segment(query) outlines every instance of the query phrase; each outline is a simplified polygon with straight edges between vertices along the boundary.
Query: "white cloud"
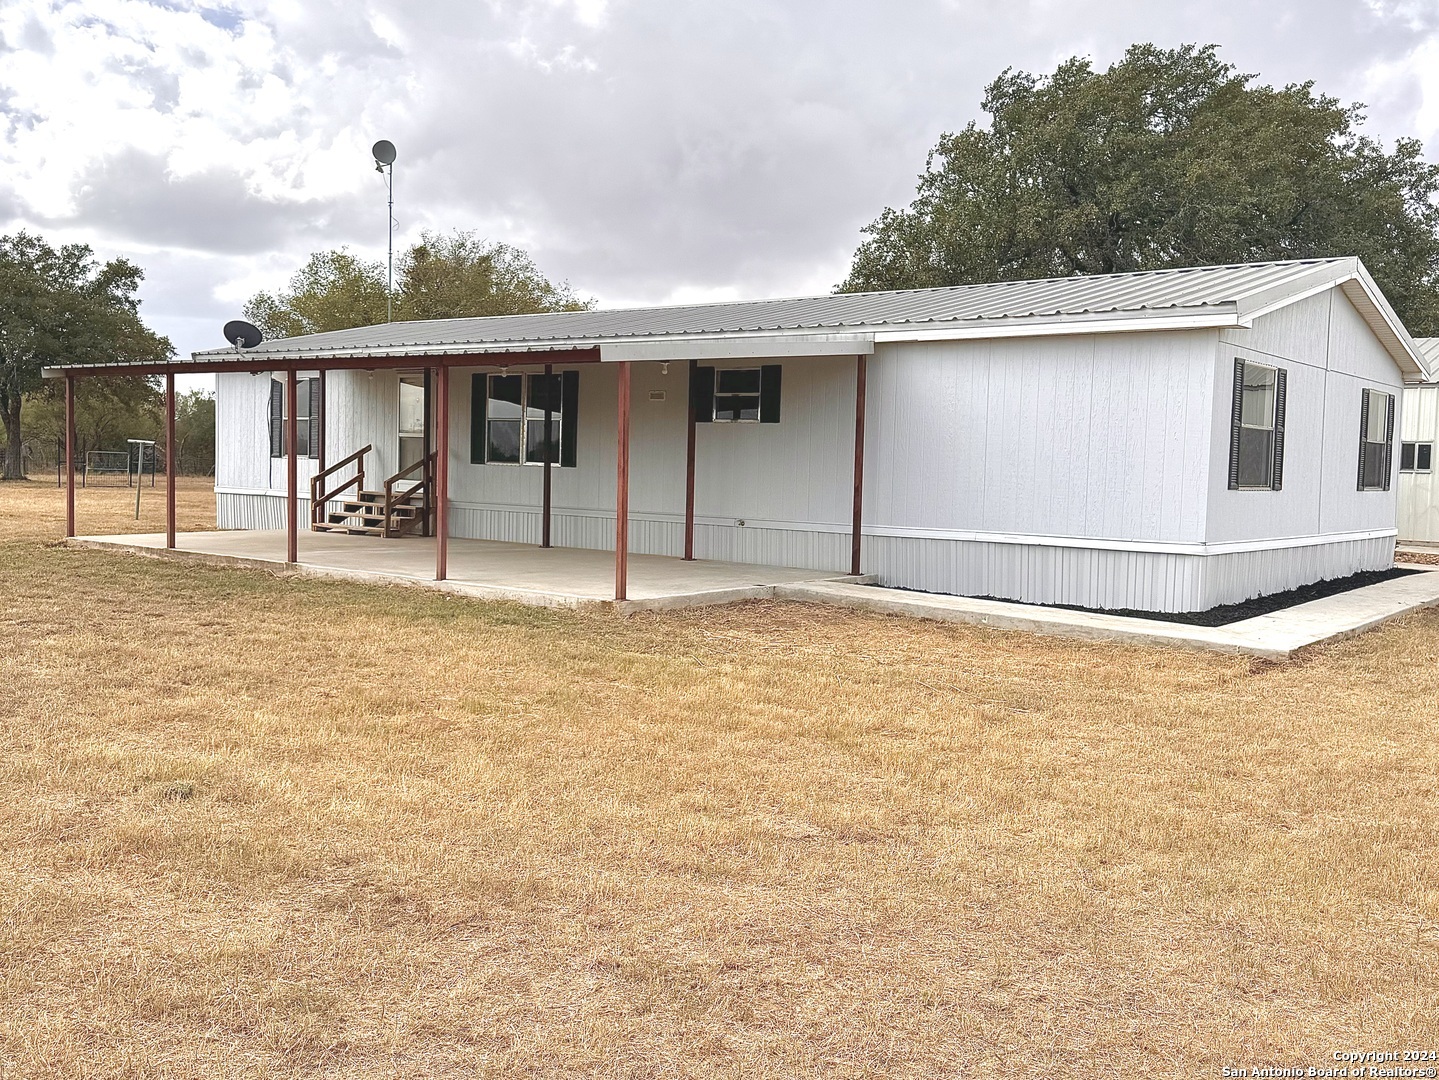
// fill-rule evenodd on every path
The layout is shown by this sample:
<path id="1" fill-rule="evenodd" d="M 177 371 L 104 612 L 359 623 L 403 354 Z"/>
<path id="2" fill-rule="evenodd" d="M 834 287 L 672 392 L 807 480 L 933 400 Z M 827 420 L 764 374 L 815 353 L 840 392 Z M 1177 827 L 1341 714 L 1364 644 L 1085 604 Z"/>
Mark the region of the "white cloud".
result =
<path id="1" fill-rule="evenodd" d="M 214 345 L 210 333 L 256 289 L 279 287 L 312 249 L 347 244 L 370 256 L 384 252 L 385 198 L 368 149 L 381 136 L 396 142 L 399 243 L 427 228 L 465 227 L 528 248 L 545 271 L 604 302 L 671 302 L 825 291 L 843 277 L 861 227 L 887 205 L 905 203 L 936 136 L 977 116 L 982 87 L 1007 65 L 1043 72 L 1076 52 L 1108 64 L 1132 41 L 1218 41 L 1228 59 L 1273 84 L 1315 79 L 1321 91 L 1369 101 L 1373 133 L 1439 138 L 1439 41 L 1434 0 L 1196 0 L 1157 6 L 1147 0 L 1017 0 L 1005 5 L 929 0 L 882 5 L 860 0 L 733 0 L 723 5 L 692 0 L 145 0 L 5 0 L 0 18 L 0 230 L 38 226 L 57 239 L 87 239 L 106 255 L 128 253 L 148 269 L 145 314 L 185 350 Z"/>

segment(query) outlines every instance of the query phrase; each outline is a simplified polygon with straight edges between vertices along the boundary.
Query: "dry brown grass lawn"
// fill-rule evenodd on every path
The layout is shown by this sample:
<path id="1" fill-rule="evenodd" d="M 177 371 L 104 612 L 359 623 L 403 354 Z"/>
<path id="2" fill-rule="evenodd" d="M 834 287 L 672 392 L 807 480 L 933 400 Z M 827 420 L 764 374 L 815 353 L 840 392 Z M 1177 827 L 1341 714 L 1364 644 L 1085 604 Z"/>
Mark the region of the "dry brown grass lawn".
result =
<path id="1" fill-rule="evenodd" d="M 1115 648 L 767 602 L 657 617 L 578 615 L 55 547 L 60 502 L 54 487 L 0 485 L 0 520 L 23 535 L 0 543 L 0 1075 L 6 1076 L 1073 1075 L 1101 1069 L 1136 1075 L 1218 1076 L 1221 1065 L 1327 1065 L 1336 1049 L 1439 1046 L 1439 811 L 1436 800 L 1439 615 L 1429 612 L 1283 666 L 1194 653 Z M 125 504 L 82 492 L 82 530 L 132 531 Z M 181 523 L 203 523 L 211 512 L 202 489 L 187 490 Z"/>

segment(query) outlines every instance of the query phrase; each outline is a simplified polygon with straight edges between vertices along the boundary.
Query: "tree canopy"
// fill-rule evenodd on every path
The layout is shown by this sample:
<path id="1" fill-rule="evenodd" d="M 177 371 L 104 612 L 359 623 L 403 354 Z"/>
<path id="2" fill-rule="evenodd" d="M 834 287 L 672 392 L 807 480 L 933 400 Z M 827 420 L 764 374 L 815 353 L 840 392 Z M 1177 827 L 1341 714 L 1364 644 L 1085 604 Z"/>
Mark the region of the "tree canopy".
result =
<path id="1" fill-rule="evenodd" d="M 427 232 L 398 259 L 393 309 L 394 320 L 470 317 L 586 309 L 590 303 L 576 298 L 565 283 L 550 283 L 525 252 L 510 245 L 478 239 L 474 233 L 458 230 L 448 234 Z M 245 315 L 269 337 L 285 337 L 384 323 L 386 316 L 386 276 L 384 263 L 363 260 L 344 249 L 314 253 L 283 291 L 256 294 L 245 306 Z"/>
<path id="2" fill-rule="evenodd" d="M 1164 49 L 1141 43 L 1103 72 L 1083 58 L 1071 58 L 1046 77 L 1007 69 L 988 86 L 982 105 L 991 122 L 944 134 L 929 155 L 914 201 L 905 209 L 887 209 L 867 228 L 841 291 L 908 288 L 1308 257 L 1359 255 L 1413 333 L 1439 335 L 1439 168 L 1425 161 L 1420 141 L 1400 138 L 1391 151 L 1361 132 L 1363 105 L 1345 106 L 1306 83 L 1275 89 L 1221 61 L 1214 45 Z"/>
<path id="3" fill-rule="evenodd" d="M 22 407 L 27 398 L 51 392 L 40 376 L 43 368 L 118 360 L 163 362 L 174 353 L 168 340 L 151 332 L 139 318 L 137 291 L 144 274 L 137 266 L 121 258 L 99 264 L 86 244 L 67 244 L 55 249 L 42 238 L 24 231 L 0 238 L 0 416 L 7 432 L 4 479 L 24 478 Z"/>

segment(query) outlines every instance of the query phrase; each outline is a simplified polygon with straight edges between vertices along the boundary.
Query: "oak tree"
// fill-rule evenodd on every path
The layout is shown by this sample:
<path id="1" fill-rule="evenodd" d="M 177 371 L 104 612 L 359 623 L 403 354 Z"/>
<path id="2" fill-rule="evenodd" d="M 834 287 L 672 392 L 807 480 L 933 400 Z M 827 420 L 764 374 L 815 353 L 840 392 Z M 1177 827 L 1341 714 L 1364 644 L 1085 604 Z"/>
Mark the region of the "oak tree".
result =
<path id="1" fill-rule="evenodd" d="M 866 230 L 841 291 L 908 288 L 1311 257 L 1359 255 L 1414 334 L 1439 334 L 1439 169 L 1425 160 L 1419 140 L 1399 139 L 1390 150 L 1362 132 L 1363 108 L 1317 92 L 1311 82 L 1274 88 L 1220 60 L 1214 45 L 1167 49 L 1140 43 L 1104 71 L 1082 58 L 1069 59 L 1046 77 L 1007 69 L 988 86 L 982 105 L 990 120 L 944 134 L 929 155 L 914 201 L 905 209 L 887 209 Z"/>

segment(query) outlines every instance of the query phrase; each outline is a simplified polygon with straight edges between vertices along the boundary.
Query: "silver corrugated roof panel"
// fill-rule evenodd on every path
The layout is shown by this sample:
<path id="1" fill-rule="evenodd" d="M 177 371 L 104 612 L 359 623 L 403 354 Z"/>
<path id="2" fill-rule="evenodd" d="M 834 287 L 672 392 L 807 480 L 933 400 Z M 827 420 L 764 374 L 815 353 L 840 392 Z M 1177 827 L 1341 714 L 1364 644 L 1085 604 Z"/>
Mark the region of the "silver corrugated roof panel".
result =
<path id="1" fill-rule="evenodd" d="M 1334 259 L 1217 267 L 1206 267 L 872 293 L 844 294 L 800 298 L 392 323 L 265 342 L 245 355 L 320 353 L 431 347 L 443 348 L 525 346 L 536 342 L 581 344 L 650 337 L 775 332 L 870 330 L 997 320 L 1017 320 L 1233 307 L 1247 296 L 1322 268 L 1337 268 L 1354 260 Z M 196 359 L 233 355 L 232 350 L 218 349 L 195 354 Z"/>
<path id="2" fill-rule="evenodd" d="M 910 290 L 751 301 L 392 323 L 270 341 L 242 353 L 228 347 L 197 352 L 173 365 L 217 370 L 229 364 L 341 362 L 366 359 L 396 359 L 599 347 L 602 359 L 674 359 L 682 356 L 840 354 L 871 351 L 877 342 L 938 338 L 1103 332 L 1157 328 L 1248 326 L 1259 315 L 1339 285 L 1410 379 L 1424 377 L 1439 364 L 1426 362 L 1361 262 L 1353 257 L 1188 268 Z"/>
<path id="3" fill-rule="evenodd" d="M 1433 337 L 1429 338 L 1414 338 L 1415 345 L 1422 356 L 1427 360 L 1430 373 L 1439 373 L 1439 338 Z"/>

